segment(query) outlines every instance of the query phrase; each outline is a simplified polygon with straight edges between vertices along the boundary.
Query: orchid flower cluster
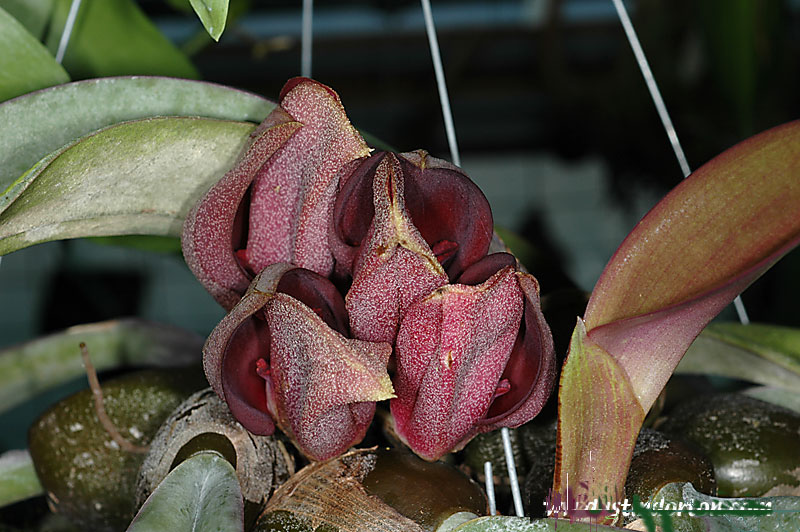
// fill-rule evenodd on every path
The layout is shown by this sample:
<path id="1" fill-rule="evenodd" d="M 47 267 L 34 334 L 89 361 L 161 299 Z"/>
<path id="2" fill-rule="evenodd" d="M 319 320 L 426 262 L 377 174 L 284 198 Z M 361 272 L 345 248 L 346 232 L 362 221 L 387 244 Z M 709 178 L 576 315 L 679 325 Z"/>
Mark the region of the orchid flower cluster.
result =
<path id="1" fill-rule="evenodd" d="M 255 131 L 237 163 L 195 206 L 185 222 L 181 243 L 188 266 L 217 301 L 229 312 L 209 336 L 204 348 L 204 368 L 210 384 L 247 430 L 265 436 L 280 428 L 310 460 L 326 460 L 363 440 L 379 401 L 388 400 L 396 434 L 418 455 L 430 461 L 461 448 L 478 433 L 521 425 L 537 415 L 554 388 L 555 362 L 551 332 L 541 312 L 537 280 L 519 268 L 509 253 L 488 253 L 494 233 L 490 205 L 478 187 L 457 167 L 420 151 L 398 154 L 372 151 L 349 121 L 337 94 L 328 87 L 307 78 L 294 78 L 282 89 L 279 104 Z"/>

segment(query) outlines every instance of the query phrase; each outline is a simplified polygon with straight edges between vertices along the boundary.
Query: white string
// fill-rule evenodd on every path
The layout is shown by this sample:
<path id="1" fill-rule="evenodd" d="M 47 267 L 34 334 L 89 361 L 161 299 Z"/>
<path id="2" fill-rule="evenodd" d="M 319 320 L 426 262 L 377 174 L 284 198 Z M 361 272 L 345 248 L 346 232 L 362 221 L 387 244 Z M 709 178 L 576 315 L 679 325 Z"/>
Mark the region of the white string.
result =
<path id="1" fill-rule="evenodd" d="M 313 0 L 303 0 L 302 9 L 302 27 L 301 50 L 301 75 L 310 79 L 312 70 L 312 46 L 313 34 L 312 30 L 313 22 Z"/>
<path id="2" fill-rule="evenodd" d="M 642 48 L 622 0 L 612 0 L 616 9 L 624 30 L 650 93 L 684 176 L 687 177 L 691 171 L 671 120 Z"/>
<path id="3" fill-rule="evenodd" d="M 509 478 L 516 515 L 521 518 L 524 514 L 518 478 L 516 471 L 515 461 L 510 439 L 510 430 L 506 427 L 502 427 L 501 433 Z"/>
<path id="4" fill-rule="evenodd" d="M 454 125 L 444 73 L 431 9 L 430 0 L 421 0 L 424 16 L 426 29 L 438 88 L 448 143 L 450 149 L 452 163 L 460 167 L 460 157 L 456 139 Z"/>
<path id="5" fill-rule="evenodd" d="M 486 461 L 484 464 L 485 488 L 489 509 L 489 515 L 495 515 L 497 514 L 495 493 L 494 488 L 492 465 L 491 461 Z"/>
<path id="6" fill-rule="evenodd" d="M 82 0 L 72 0 L 63 31 L 60 39 L 59 44 L 55 58 L 56 62 L 62 63 L 74 26 L 80 6 Z"/>
<path id="7" fill-rule="evenodd" d="M 682 171 L 684 178 L 688 177 L 691 171 L 678 137 L 647 60 L 629 16 L 622 0 L 612 0 L 628 40 L 636 59 L 671 145 Z M 748 325 L 750 321 L 741 297 L 737 296 L 734 300 L 734 305 L 741 324 Z"/>

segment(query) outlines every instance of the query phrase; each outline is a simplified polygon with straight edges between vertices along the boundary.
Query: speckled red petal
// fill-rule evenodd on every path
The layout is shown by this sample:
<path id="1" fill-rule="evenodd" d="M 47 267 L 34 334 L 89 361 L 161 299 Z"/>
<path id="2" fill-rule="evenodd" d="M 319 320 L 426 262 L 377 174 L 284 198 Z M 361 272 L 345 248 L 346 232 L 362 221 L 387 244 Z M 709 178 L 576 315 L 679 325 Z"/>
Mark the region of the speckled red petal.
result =
<path id="1" fill-rule="evenodd" d="M 274 430 L 274 424 L 265 407 L 265 396 L 263 382 L 254 371 L 257 359 L 265 357 L 269 359 L 269 331 L 265 322 L 253 316 L 260 311 L 269 299 L 268 295 L 250 290 L 213 330 L 206 342 L 203 351 L 203 362 L 206 375 L 213 389 L 229 406 L 235 418 L 250 431 L 257 434 L 271 434 Z"/>
<path id="2" fill-rule="evenodd" d="M 253 273 L 245 271 L 235 253 L 239 238 L 248 232 L 240 226 L 246 222 L 241 217 L 242 202 L 259 168 L 274 155 L 301 126 L 301 125 L 277 107 L 253 134 L 251 143 L 231 170 L 216 183 L 194 207 L 187 217 L 182 234 L 182 250 L 187 264 L 195 276 L 221 305 L 228 310 L 236 304 L 249 285 Z"/>
<path id="3" fill-rule="evenodd" d="M 281 108 L 302 126 L 271 160 L 260 169 L 253 182 L 249 212 L 249 229 L 244 257 L 246 262 L 257 271 L 275 262 L 289 262 L 327 276 L 332 272 L 333 258 L 328 240 L 331 211 L 337 188 L 339 171 L 346 163 L 370 154 L 367 145 L 349 121 L 338 97 L 330 88 L 310 79 L 296 78 L 289 82 L 282 92 Z"/>
<path id="4" fill-rule="evenodd" d="M 526 273 L 516 272 L 518 281 L 525 296 L 524 315 L 512 353 L 501 378 L 510 384 L 510 390 L 494 400 L 487 413 L 485 418 L 479 421 L 481 432 L 486 432 L 502 427 L 517 427 L 529 421 L 539 414 L 553 390 L 555 384 L 556 360 L 551 331 L 543 316 L 540 303 L 538 283 L 534 277 Z"/>
<path id="5" fill-rule="evenodd" d="M 478 421 L 484 417 L 496 394 L 518 332 L 523 313 L 523 295 L 512 268 L 505 268 L 479 286 L 448 285 L 410 306 L 401 324 L 397 337 L 395 352 L 397 367 L 394 383 L 397 396 L 390 404 L 398 435 L 421 457 L 431 461 L 461 447 L 479 432 Z"/>
<path id="6" fill-rule="evenodd" d="M 330 328 L 310 309 L 287 294 L 277 294 L 268 304 L 266 312 L 271 331 L 270 366 L 271 389 L 274 393 L 273 400 L 278 410 L 277 421 L 282 430 L 293 437 L 300 450 L 312 460 L 324 460 L 338 455 L 362 440 L 374 414 L 375 402 L 393 397 L 393 389 L 386 367 L 391 351 L 391 345 L 348 339 Z"/>
<path id="7" fill-rule="evenodd" d="M 345 299 L 353 335 L 357 338 L 370 341 L 393 343 L 399 322 L 406 308 L 418 299 L 428 294 L 434 289 L 447 283 L 447 276 L 428 245 L 414 226 L 405 209 L 403 176 L 397 158 L 392 154 L 386 154 L 377 167 L 374 175 L 373 186 L 374 218 L 355 263 L 353 282 Z"/>
<path id="8" fill-rule="evenodd" d="M 461 169 L 445 161 L 430 156 L 423 150 L 399 154 L 398 158 L 404 176 L 406 208 L 414 224 L 435 253 L 451 280 L 456 279 L 464 270 L 487 254 L 493 234 L 493 220 L 490 205 L 482 192 Z"/>

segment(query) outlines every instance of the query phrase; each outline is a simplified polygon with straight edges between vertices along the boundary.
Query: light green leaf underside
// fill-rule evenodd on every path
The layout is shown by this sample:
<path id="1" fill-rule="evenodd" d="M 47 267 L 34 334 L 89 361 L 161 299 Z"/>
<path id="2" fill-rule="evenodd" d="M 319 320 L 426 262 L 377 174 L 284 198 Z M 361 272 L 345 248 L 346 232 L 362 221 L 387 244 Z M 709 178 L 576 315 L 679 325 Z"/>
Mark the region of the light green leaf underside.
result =
<path id="1" fill-rule="evenodd" d="M 0 455 L 0 507 L 43 494 L 44 490 L 39 481 L 34 469 L 30 455 L 27 451 L 15 450 Z"/>
<path id="2" fill-rule="evenodd" d="M 231 464 L 214 452 L 202 452 L 187 459 L 171 471 L 146 501 L 129 527 L 127 532 L 139 532 L 186 531 L 201 532 L 232 531 L 243 530 L 243 507 L 241 491 L 235 471 Z"/>
<path id="3" fill-rule="evenodd" d="M 156 77 L 118 77 L 87 80 L 63 85 L 25 95 L 0 105 L 0 122 L 3 126 L 0 136 L 0 190 L 4 190 L 15 180 L 42 158 L 85 135 L 120 122 L 159 116 L 197 116 L 239 121 L 261 122 L 276 105 L 254 94 L 215 84 L 180 79 Z"/>
<path id="4" fill-rule="evenodd" d="M 756 386 L 740 392 L 751 397 L 792 410 L 800 414 L 800 387 L 793 390 L 766 386 Z"/>
<path id="5" fill-rule="evenodd" d="M 0 101 L 4 101 L 25 93 L 69 81 L 69 77 L 66 72 L 55 60 L 48 50 L 13 17 L 0 7 Z M 0 121 L 5 130 L 6 124 Z"/>
<path id="6" fill-rule="evenodd" d="M 209 35 L 216 41 L 218 41 L 224 30 L 228 13 L 228 0 L 189 0 L 192 6 Z"/>
<path id="7" fill-rule="evenodd" d="M 759 324 L 753 324 L 745 326 L 733 323 L 716 323 L 708 326 L 695 341 L 677 367 L 676 373 L 707 374 L 739 379 L 764 385 L 792 390 L 800 390 L 800 329 Z"/>
<path id="8" fill-rule="evenodd" d="M 131 234 L 178 236 L 187 213 L 202 194 L 232 166 L 254 127 L 251 123 L 223 121 L 199 118 L 172 117 L 148 119 L 120 124 L 83 138 L 23 178 L 24 183 L 14 184 L 16 197 L 0 215 L 0 256 L 41 242 L 69 238 Z"/>
<path id="9" fill-rule="evenodd" d="M 37 40 L 41 39 L 49 21 L 53 8 L 54 0 L 0 0 L 0 8 L 5 10 L 25 27 L 30 34 Z"/>
<path id="10" fill-rule="evenodd" d="M 0 351 L 0 413 L 7 411 L 46 390 L 85 374 L 80 353 L 79 344 L 84 341 L 89 348 L 93 364 L 98 371 L 128 366 L 134 367 L 149 366 L 180 366 L 200 363 L 203 339 L 195 334 L 177 328 L 135 319 L 124 319 L 81 325 Z"/>

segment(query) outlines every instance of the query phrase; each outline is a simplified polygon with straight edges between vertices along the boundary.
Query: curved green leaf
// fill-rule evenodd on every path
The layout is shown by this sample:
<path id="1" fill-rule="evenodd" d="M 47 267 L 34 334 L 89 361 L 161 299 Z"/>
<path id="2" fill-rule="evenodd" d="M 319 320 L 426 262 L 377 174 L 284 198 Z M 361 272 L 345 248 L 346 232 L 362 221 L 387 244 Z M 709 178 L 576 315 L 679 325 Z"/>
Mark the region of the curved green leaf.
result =
<path id="1" fill-rule="evenodd" d="M 0 210 L 4 200 L 7 207 L 0 215 L 0 255 L 38 243 L 67 238 L 129 234 L 179 235 L 187 213 L 201 195 L 231 167 L 254 128 L 254 124 L 197 118 L 172 117 L 149 119 L 119 124 L 86 137 L 53 156 L 49 156 L 11 186 L 5 198 L 0 198 Z"/>
<path id="2" fill-rule="evenodd" d="M 0 0 L 0 8 L 5 10 L 25 27 L 31 34 L 34 38 L 38 40 L 42 38 L 50 18 L 53 8 L 54 0 Z"/>
<path id="3" fill-rule="evenodd" d="M 44 490 L 40 483 L 36 474 L 30 454 L 26 451 L 14 450 L 0 455 L 0 507 L 43 494 Z"/>
<path id="4" fill-rule="evenodd" d="M 84 342 L 90 347 L 93 364 L 98 371 L 126 366 L 184 366 L 200 362 L 203 339 L 195 334 L 180 329 L 136 319 L 123 319 L 75 326 L 61 332 L 42 337 L 26 343 L 0 350 L 0 413 L 9 410 L 48 389 L 85 374 L 78 344 Z"/>
<path id="5" fill-rule="evenodd" d="M 69 76 L 42 44 L 32 35 L 13 17 L 4 10 L 0 8 L 0 74 L 0 101 L 7 100 L 28 92 L 69 81 Z"/>
<path id="6" fill-rule="evenodd" d="M 117 77 L 94 79 L 61 85 L 25 95 L 0 105 L 0 121 L 4 126 L 0 134 L 0 190 L 4 190 L 15 180 L 43 157 L 89 133 L 120 122 L 158 116 L 196 116 L 240 121 L 261 122 L 276 105 L 272 102 L 254 94 L 215 84 L 188 80 L 158 77 Z"/>
<path id="7" fill-rule="evenodd" d="M 87 78 L 122 75 L 161 75 L 188 78 L 199 78 L 198 72 L 186 56 L 167 39 L 132 0 L 82 1 L 63 61 L 64 66 L 74 78 Z M 57 51 L 72 0 L 56 0 L 46 44 L 53 54 Z"/>
<path id="8" fill-rule="evenodd" d="M 566 487 L 566 475 L 578 498 L 591 493 L 615 493 L 624 482 L 642 415 L 647 412 L 693 340 L 715 315 L 776 261 L 800 242 L 800 120 L 761 133 L 724 152 L 686 179 L 655 206 L 636 226 L 613 255 L 594 289 L 585 314 L 585 333 L 576 329 L 560 383 L 558 446 L 562 460 L 557 460 L 554 488 Z M 609 417 L 604 430 L 595 430 L 592 416 L 576 411 L 575 399 L 584 396 L 580 408 L 616 409 L 619 418 Z M 596 360 L 619 369 L 619 374 L 598 378 L 591 369 Z M 605 465 L 592 468 L 592 456 L 600 454 L 616 462 L 616 467 Z M 623 376 L 633 395 L 617 393 Z M 585 346 L 592 346 L 590 358 L 584 355 Z M 604 405 L 606 401 L 622 402 L 620 406 Z M 584 404 L 594 398 L 597 404 Z"/>
<path id="9" fill-rule="evenodd" d="M 217 42 L 224 31 L 228 13 L 228 0 L 190 0 L 191 5 L 195 11 L 209 35 Z"/>
<path id="10" fill-rule="evenodd" d="M 583 322 L 578 320 L 561 376 L 562 385 L 558 396 L 559 408 L 556 465 L 553 492 L 567 498 L 567 490 L 580 500 L 590 501 L 595 499 L 619 501 L 624 495 L 624 484 L 636 439 L 646 413 L 642 409 L 634 393 L 630 382 L 624 371 L 612 356 L 587 337 Z"/>
<path id="11" fill-rule="evenodd" d="M 723 376 L 790 390 L 800 390 L 800 329 L 761 324 L 742 325 L 737 323 L 712 323 L 698 336 L 676 368 L 675 372 Z"/>
<path id="12" fill-rule="evenodd" d="M 176 531 L 210 532 L 243 530 L 243 504 L 241 490 L 234 468 L 223 458 L 215 452 L 205 451 L 190 457 L 172 470 L 145 502 L 128 529 L 128 532 L 160 532 L 169 530 Z"/>
<path id="13" fill-rule="evenodd" d="M 756 135 L 719 155 L 682 182 L 653 208 L 637 225 L 614 254 L 594 289 L 584 317 L 589 336 L 617 359 L 628 374 L 643 408 L 649 409 L 690 344 L 710 320 L 776 261 L 800 242 L 800 127 L 799 120 Z"/>
<path id="14" fill-rule="evenodd" d="M 800 414 L 800 387 L 796 387 L 792 389 L 781 388 L 765 386 L 756 386 L 740 392 L 751 397 L 789 409 L 794 411 Z"/>

